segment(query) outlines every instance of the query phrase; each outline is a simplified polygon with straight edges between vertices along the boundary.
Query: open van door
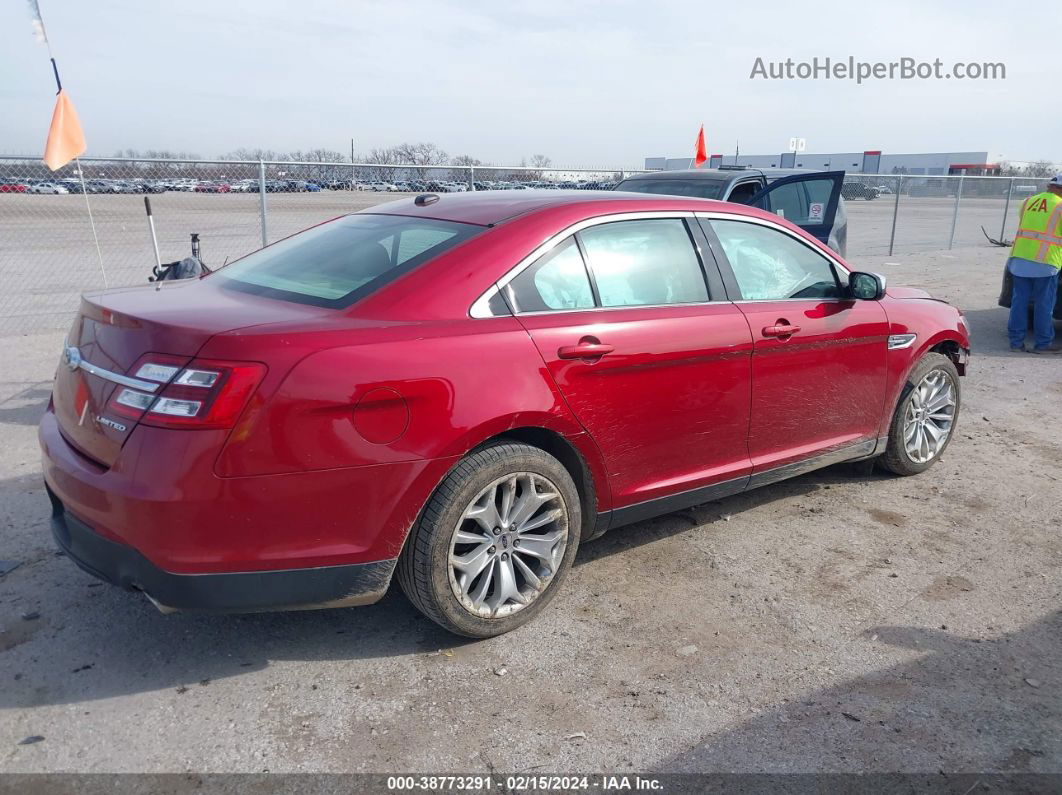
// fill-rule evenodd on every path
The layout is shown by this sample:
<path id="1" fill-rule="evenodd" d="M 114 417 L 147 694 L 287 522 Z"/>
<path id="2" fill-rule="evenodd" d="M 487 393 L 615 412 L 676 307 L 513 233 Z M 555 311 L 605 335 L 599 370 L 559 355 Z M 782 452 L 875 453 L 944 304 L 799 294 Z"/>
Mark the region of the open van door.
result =
<path id="1" fill-rule="evenodd" d="M 839 204 L 845 171 L 825 172 L 812 172 L 784 177 L 773 182 L 750 198 L 746 204 L 780 215 L 829 246 Z"/>

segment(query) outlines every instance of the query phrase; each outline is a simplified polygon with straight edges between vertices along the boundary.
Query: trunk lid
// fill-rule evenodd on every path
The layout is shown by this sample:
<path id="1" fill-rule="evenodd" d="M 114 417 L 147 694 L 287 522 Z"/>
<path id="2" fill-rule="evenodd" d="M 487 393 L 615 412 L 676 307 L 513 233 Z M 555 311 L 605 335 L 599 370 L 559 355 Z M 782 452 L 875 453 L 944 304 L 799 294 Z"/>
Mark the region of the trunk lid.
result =
<path id="1" fill-rule="evenodd" d="M 165 363 L 184 367 L 214 334 L 254 325 L 311 318 L 333 313 L 322 309 L 253 296 L 217 287 L 209 279 L 164 283 L 160 291 L 150 286 L 94 292 L 84 295 L 76 319 L 64 345 L 53 387 L 53 408 L 65 439 L 84 455 L 104 467 L 112 466 L 138 419 L 108 411 L 109 402 L 123 386 L 121 379 L 135 378 L 134 366 L 146 353 L 158 354 Z"/>

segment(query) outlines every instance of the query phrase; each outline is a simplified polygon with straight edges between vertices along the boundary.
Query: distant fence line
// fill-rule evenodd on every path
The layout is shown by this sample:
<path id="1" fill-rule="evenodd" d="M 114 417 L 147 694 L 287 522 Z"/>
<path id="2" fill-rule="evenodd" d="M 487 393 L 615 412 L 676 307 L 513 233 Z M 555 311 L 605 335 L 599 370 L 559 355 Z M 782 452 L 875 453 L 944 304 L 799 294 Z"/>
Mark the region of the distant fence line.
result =
<path id="1" fill-rule="evenodd" d="M 140 194 L 150 194 L 163 262 L 186 256 L 190 232 L 200 233 L 207 264 L 217 266 L 330 217 L 366 208 L 406 192 L 438 192 L 538 188 L 611 188 L 622 179 L 645 169 L 426 164 L 326 163 L 311 161 L 197 160 L 86 158 L 53 173 L 35 156 L 0 156 L 0 321 L 0 334 L 66 327 L 80 292 L 102 286 L 83 196 L 37 195 L 81 192 L 84 184 L 92 209 L 110 285 L 143 284 L 155 260 Z M 1044 189 L 1047 178 L 851 173 L 845 177 L 849 257 L 949 249 L 957 245 L 988 244 L 981 230 L 999 238 L 1008 237 L 1022 199 Z"/>

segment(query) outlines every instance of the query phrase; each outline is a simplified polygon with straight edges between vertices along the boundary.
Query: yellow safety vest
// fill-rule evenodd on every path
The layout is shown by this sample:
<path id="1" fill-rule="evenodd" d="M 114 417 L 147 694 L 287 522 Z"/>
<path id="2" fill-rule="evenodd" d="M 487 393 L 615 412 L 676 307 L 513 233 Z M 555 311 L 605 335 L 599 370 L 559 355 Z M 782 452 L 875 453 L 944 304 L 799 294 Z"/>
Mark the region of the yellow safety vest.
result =
<path id="1" fill-rule="evenodd" d="M 1062 197 L 1050 192 L 1045 192 L 1030 197 L 1023 203 L 1019 226 L 1010 256 L 1047 264 L 1062 270 Z"/>

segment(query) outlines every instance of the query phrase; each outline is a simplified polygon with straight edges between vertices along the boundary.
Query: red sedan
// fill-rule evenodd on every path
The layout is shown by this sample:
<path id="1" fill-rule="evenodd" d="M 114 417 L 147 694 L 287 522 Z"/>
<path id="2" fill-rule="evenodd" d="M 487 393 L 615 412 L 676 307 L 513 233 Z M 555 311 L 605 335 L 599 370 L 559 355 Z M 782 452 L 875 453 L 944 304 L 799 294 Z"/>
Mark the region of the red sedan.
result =
<path id="1" fill-rule="evenodd" d="M 919 290 L 886 287 L 884 277 L 852 271 L 832 250 L 778 216 L 734 203 L 619 193 L 522 191 L 420 196 L 334 219 L 260 250 L 201 279 L 86 294 L 66 345 L 40 433 L 55 539 L 76 564 L 105 581 L 143 592 L 162 609 L 249 611 L 374 603 L 395 577 L 418 609 L 451 631 L 480 638 L 508 631 L 530 620 L 555 596 L 580 544 L 616 527 L 778 481 L 837 462 L 872 458 L 901 476 L 923 472 L 940 457 L 954 434 L 970 340 L 961 312 Z"/>

